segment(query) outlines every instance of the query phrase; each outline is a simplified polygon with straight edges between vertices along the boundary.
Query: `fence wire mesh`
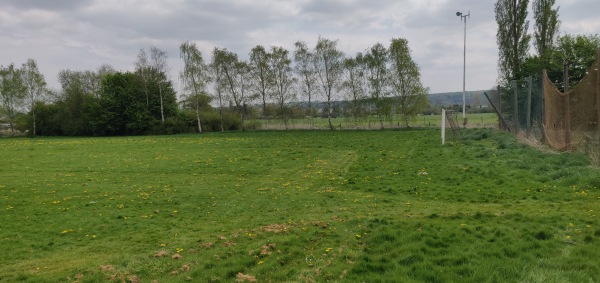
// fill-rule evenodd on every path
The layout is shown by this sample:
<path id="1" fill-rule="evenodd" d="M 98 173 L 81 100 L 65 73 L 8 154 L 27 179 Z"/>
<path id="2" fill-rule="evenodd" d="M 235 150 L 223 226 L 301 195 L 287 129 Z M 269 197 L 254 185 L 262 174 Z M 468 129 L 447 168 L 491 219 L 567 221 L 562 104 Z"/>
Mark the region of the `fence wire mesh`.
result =
<path id="1" fill-rule="evenodd" d="M 494 105 L 499 116 L 499 127 L 506 130 L 516 133 L 524 133 L 535 138 L 542 139 L 543 135 L 543 97 L 542 76 L 530 77 L 517 81 L 512 81 L 508 86 L 502 87 L 498 86 L 497 88 L 486 93 Z"/>
<path id="2" fill-rule="evenodd" d="M 574 89 L 565 93 L 560 92 L 550 80 L 545 72 L 537 76 L 533 76 L 519 81 L 513 81 L 506 86 L 485 92 L 494 105 L 499 116 L 499 127 L 514 133 L 523 133 L 529 136 L 543 141 L 551 147 L 557 150 L 566 150 L 583 145 L 591 140 L 600 137 L 600 50 L 595 61 L 585 76 Z"/>
<path id="3" fill-rule="evenodd" d="M 552 147 L 559 150 L 565 150 L 574 147 L 582 146 L 588 139 L 597 135 L 599 131 L 600 117 L 600 74 L 599 70 L 600 64 L 600 50 L 596 60 L 588 71 L 586 76 L 580 81 L 574 89 L 565 93 L 560 93 L 548 78 L 544 76 L 545 121 L 546 142 Z"/>

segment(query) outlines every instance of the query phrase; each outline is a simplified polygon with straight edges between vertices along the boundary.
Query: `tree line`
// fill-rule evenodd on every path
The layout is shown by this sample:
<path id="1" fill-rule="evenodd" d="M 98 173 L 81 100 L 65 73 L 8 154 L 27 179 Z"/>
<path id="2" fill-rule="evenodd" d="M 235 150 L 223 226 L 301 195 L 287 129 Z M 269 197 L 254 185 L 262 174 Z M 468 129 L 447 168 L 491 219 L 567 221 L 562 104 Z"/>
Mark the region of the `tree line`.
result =
<path id="1" fill-rule="evenodd" d="M 560 90 L 564 92 L 563 65 L 567 61 L 569 65 L 569 81 L 572 88 L 586 75 L 587 70 L 594 62 L 597 52 L 600 48 L 600 37 L 596 34 L 592 35 L 580 34 L 566 34 L 560 35 L 559 7 L 555 7 L 556 0 L 533 0 L 531 5 L 534 19 L 533 34 L 528 33 L 529 23 L 527 19 L 529 0 L 497 0 L 495 7 L 495 15 L 498 26 L 497 39 L 499 50 L 499 59 L 498 64 L 500 85 L 509 88 L 512 81 L 518 81 L 530 76 L 540 76 L 542 70 L 546 70 L 549 78 Z M 534 54 L 529 52 L 532 40 L 535 50 Z"/>
<path id="2" fill-rule="evenodd" d="M 0 67 L 0 120 L 7 122 L 12 130 L 19 129 L 33 135 L 106 136 L 237 130 L 246 130 L 249 119 L 280 119 L 287 129 L 289 120 L 294 117 L 307 118 L 312 126 L 312 119 L 318 116 L 327 117 L 329 129 L 334 129 L 331 119 L 337 115 L 340 106 L 334 103 L 343 99 L 344 113 L 352 116 L 357 125 L 360 118 L 367 116 L 377 117 L 379 127 L 384 128 L 384 119 L 394 114 L 400 114 L 406 127 L 410 118 L 428 106 L 428 89 L 422 85 L 419 66 L 413 61 L 407 39 L 393 38 L 387 47 L 379 43 L 353 56 L 347 56 L 338 48 L 338 41 L 320 37 L 313 48 L 301 41 L 295 42 L 293 51 L 277 46 L 266 48 L 259 44 L 249 52 L 248 60 L 243 60 L 235 53 L 224 48 L 214 48 L 208 58 L 201 53 L 195 43 L 187 41 L 179 45 L 180 57 L 185 65 L 178 76 L 182 83 L 182 92 L 178 94 L 168 76 L 167 52 L 158 48 L 140 49 L 135 60 L 133 72 L 116 71 L 109 65 L 102 65 L 95 71 L 60 70 L 58 77 L 61 89 L 49 90 L 35 60 L 30 59 L 19 68 L 12 64 Z"/>

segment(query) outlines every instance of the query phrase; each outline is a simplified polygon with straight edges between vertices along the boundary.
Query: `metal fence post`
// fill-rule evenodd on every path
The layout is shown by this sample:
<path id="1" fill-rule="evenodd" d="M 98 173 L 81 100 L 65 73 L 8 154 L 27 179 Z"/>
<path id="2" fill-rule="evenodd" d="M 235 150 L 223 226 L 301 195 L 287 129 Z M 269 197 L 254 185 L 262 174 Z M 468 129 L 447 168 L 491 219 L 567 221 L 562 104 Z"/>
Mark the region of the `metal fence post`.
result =
<path id="1" fill-rule="evenodd" d="M 502 103 L 501 92 L 501 88 L 499 84 L 497 87 L 497 96 L 498 100 L 497 107 L 496 111 L 497 111 L 499 117 L 502 116 L 502 106 L 501 108 Z M 499 119 L 499 123 L 498 127 L 503 130 L 505 130 L 501 121 Z M 489 101 L 489 98 L 488 99 Z"/>
<path id="2" fill-rule="evenodd" d="M 514 82 L 514 100 L 513 119 L 513 126 L 516 134 L 517 133 L 519 132 L 518 107 L 518 85 L 516 80 L 512 82 Z"/>
<path id="3" fill-rule="evenodd" d="M 600 48 L 597 53 L 596 60 L 596 70 L 595 70 L 597 75 L 596 80 L 596 106 L 597 124 L 596 126 L 599 131 L 600 129 Z"/>
<path id="4" fill-rule="evenodd" d="M 566 59 L 563 63 L 564 71 L 563 69 L 564 83 L 564 95 L 565 111 L 564 115 L 565 129 L 565 138 L 566 148 L 569 149 L 571 148 L 571 117 L 570 108 L 569 85 L 569 63 Z"/>
<path id="5" fill-rule="evenodd" d="M 528 135 L 531 130 L 531 118 L 532 98 L 532 78 L 530 75 L 528 78 L 528 92 L 527 110 L 527 117 L 526 115 L 527 123 L 526 128 Z"/>

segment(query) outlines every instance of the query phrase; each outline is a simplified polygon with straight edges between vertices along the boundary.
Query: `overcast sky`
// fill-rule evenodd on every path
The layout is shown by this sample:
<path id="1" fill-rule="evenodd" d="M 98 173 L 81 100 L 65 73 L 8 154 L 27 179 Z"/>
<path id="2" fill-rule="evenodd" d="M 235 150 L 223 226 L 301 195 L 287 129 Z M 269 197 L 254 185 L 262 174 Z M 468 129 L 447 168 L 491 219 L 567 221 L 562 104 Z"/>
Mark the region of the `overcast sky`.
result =
<path id="1" fill-rule="evenodd" d="M 0 65 L 14 63 L 19 66 L 29 58 L 35 58 L 50 87 L 59 88 L 57 74 L 61 69 L 80 70 L 95 70 L 103 64 L 108 64 L 121 71 L 133 70 L 133 64 L 140 49 L 155 46 L 168 52 L 171 78 L 179 89 L 179 72 L 182 68 L 178 47 L 185 40 L 196 42 L 206 61 L 210 61 L 210 52 L 214 47 L 227 48 L 246 60 L 251 49 L 257 45 L 281 46 L 293 52 L 293 43 L 300 40 L 313 47 L 319 36 L 339 41 L 338 46 L 349 57 L 361 52 L 379 42 L 387 46 L 392 38 L 408 39 L 413 58 L 421 68 L 423 83 L 432 93 L 462 91 L 463 45 L 463 24 L 455 12 L 472 13 L 467 20 L 467 90 L 483 90 L 493 87 L 497 78 L 497 67 L 496 23 L 494 17 L 494 0 L 247 0 L 34 0 L 2 0 L 0 12 Z M 561 33 L 576 34 L 600 34 L 600 0 L 556 0 L 560 7 Z"/>

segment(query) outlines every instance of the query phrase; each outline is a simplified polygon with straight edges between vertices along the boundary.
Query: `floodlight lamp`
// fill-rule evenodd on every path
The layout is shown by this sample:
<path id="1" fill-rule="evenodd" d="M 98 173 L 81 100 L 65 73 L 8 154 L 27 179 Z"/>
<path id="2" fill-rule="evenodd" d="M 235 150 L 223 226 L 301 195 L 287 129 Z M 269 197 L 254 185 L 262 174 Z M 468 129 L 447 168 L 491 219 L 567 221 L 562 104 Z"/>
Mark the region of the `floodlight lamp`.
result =
<path id="1" fill-rule="evenodd" d="M 456 16 L 462 16 L 462 13 L 460 12 L 456 12 Z"/>

